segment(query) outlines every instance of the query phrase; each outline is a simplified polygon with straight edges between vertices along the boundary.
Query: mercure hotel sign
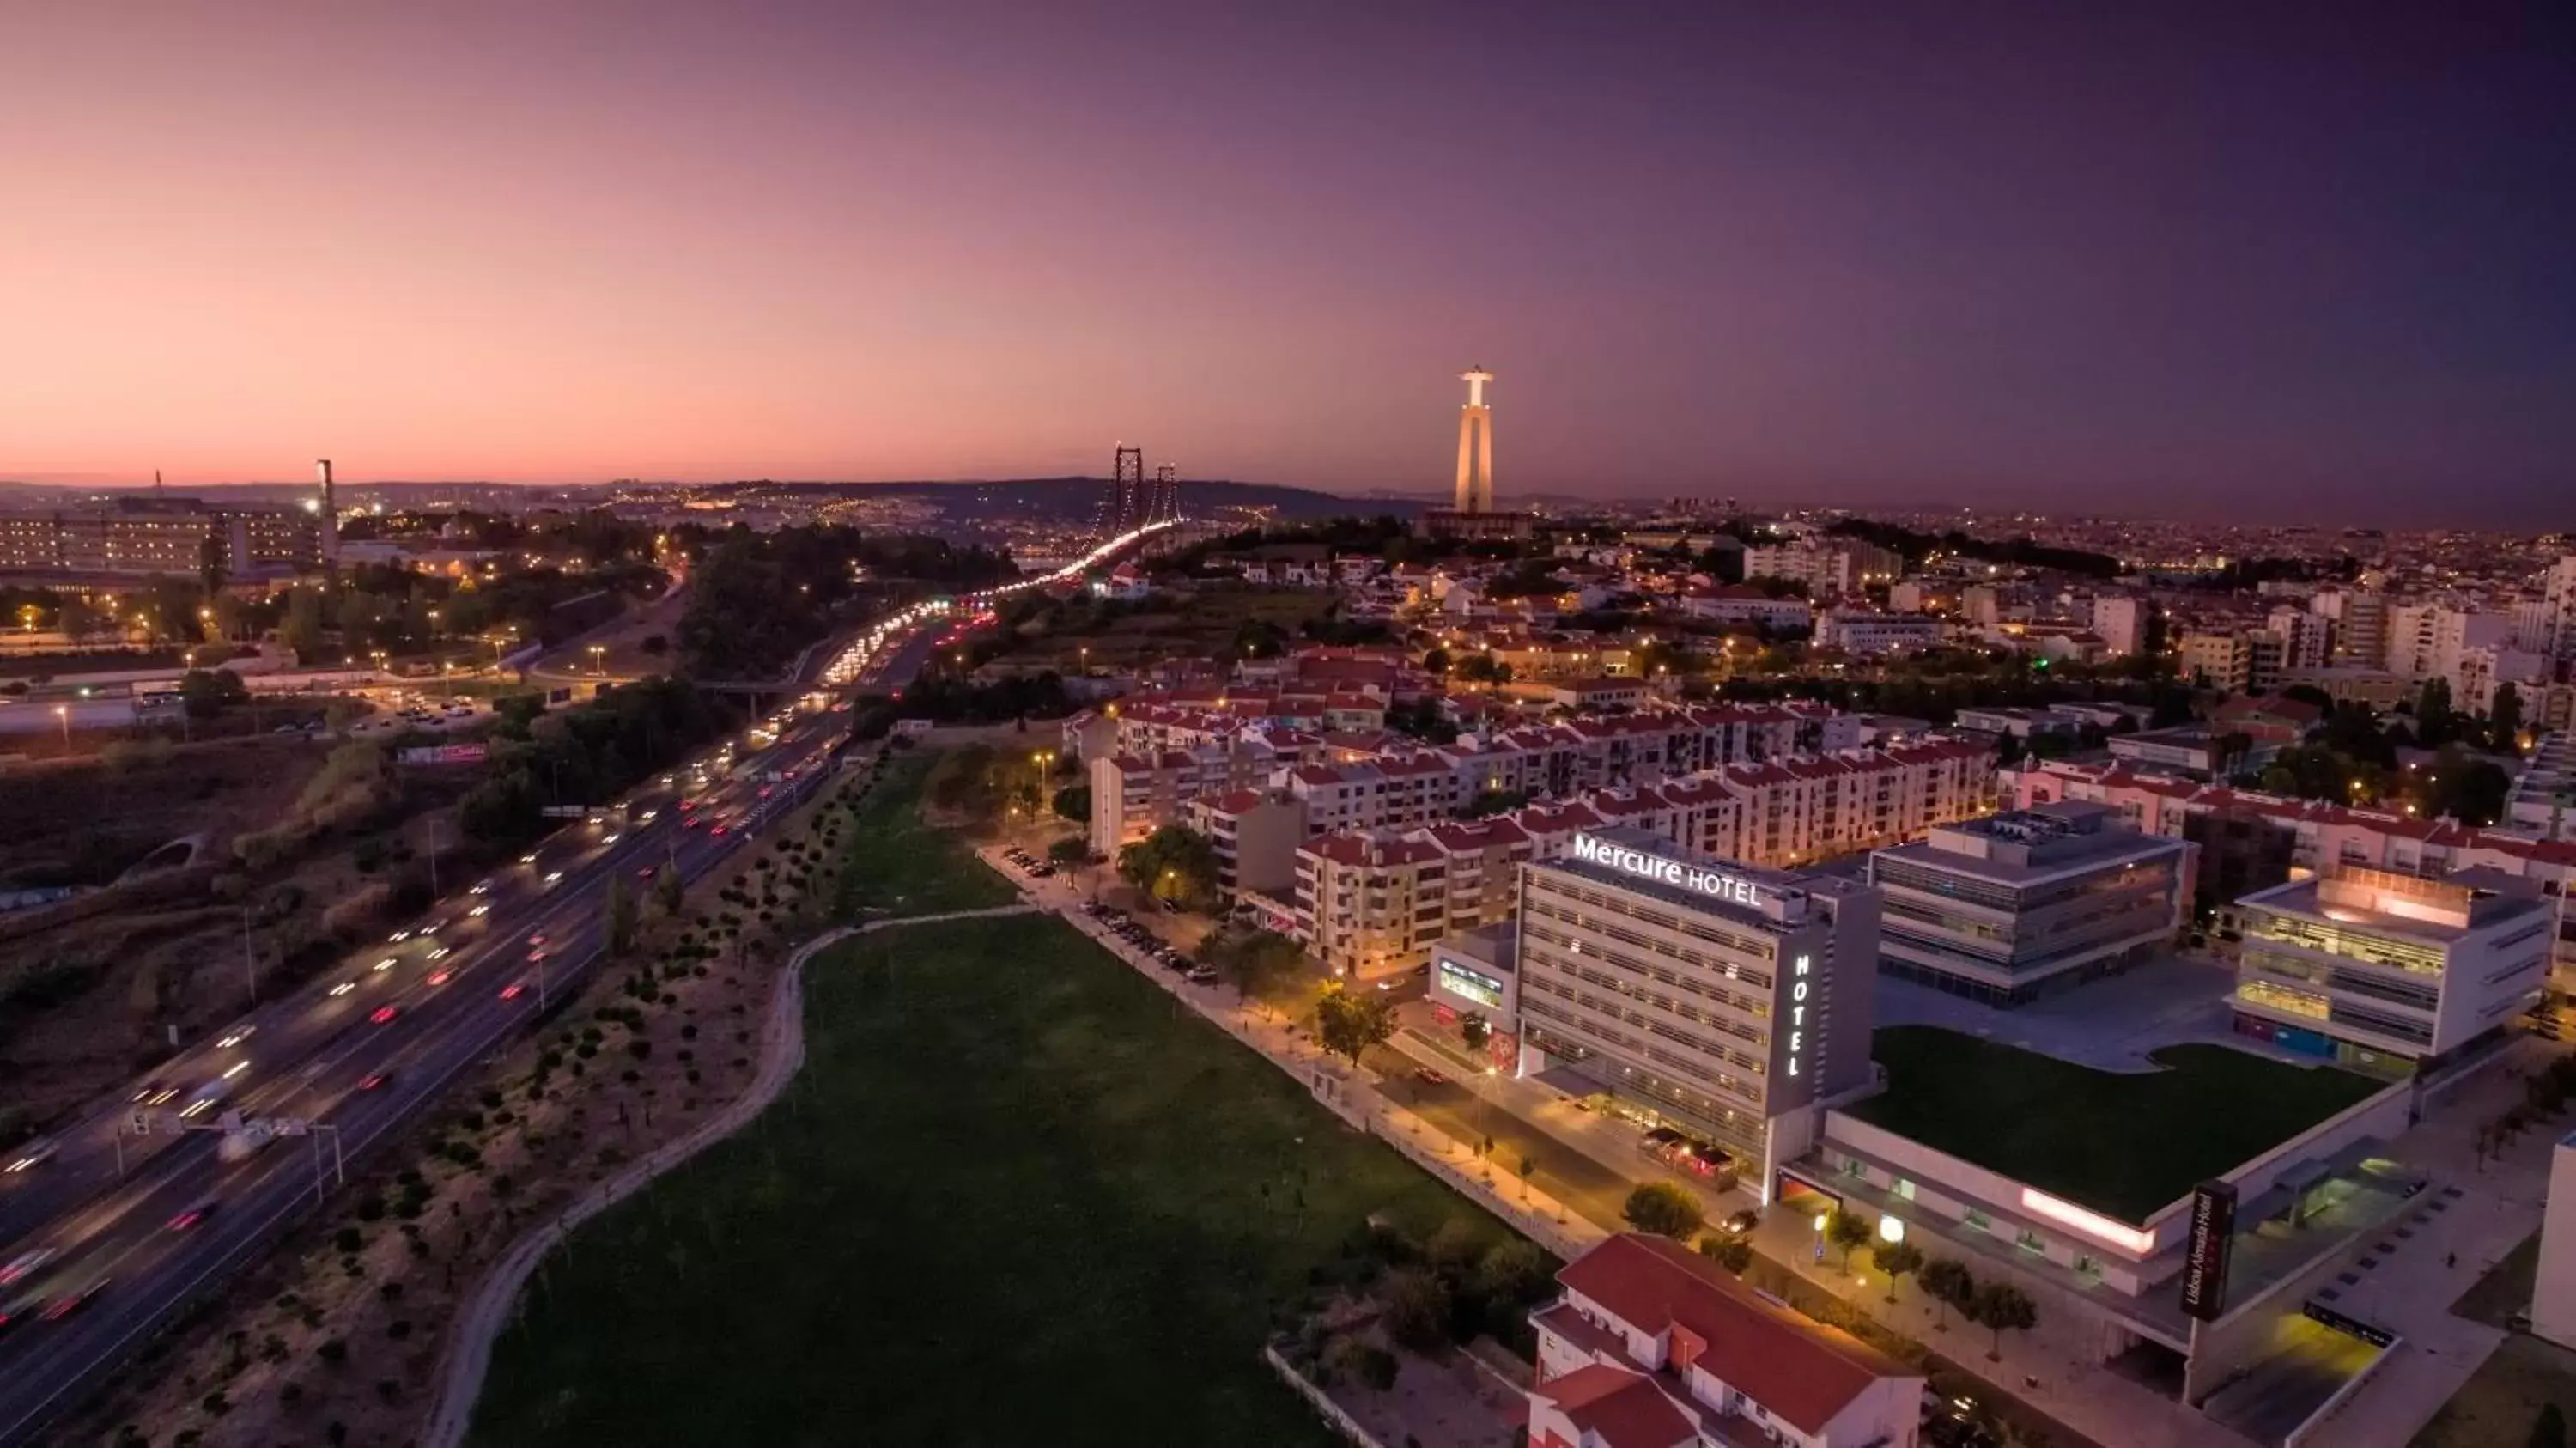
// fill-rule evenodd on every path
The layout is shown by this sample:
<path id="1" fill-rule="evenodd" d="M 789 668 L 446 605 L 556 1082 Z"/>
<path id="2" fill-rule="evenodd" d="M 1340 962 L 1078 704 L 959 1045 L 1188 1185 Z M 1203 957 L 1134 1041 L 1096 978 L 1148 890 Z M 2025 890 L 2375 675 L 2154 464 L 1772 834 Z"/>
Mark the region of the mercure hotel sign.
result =
<path id="1" fill-rule="evenodd" d="M 1574 858 L 1600 864 L 1621 872 L 1710 896 L 1716 900 L 1758 909 L 1763 901 L 1762 889 L 1752 881 L 1729 873 L 1684 863 L 1579 832 L 1573 838 L 1571 848 Z"/>

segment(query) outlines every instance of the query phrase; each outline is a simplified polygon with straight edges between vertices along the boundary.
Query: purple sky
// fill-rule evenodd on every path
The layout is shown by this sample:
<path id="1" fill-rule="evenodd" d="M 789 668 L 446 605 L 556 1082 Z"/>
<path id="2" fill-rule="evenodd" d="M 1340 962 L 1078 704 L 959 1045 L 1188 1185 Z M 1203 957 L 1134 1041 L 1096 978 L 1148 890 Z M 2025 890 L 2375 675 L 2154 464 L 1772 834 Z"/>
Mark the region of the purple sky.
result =
<path id="1" fill-rule="evenodd" d="M 1120 439 L 1196 474 L 1351 488 L 1446 486 L 1463 366 L 1493 368 L 1500 491 L 1734 494 L 1771 501 L 1958 502 L 2183 514 L 2576 525 L 2576 27 L 2563 8 L 2398 7 L 1809 6 L 1328 3 L 1021 4 L 169 3 L 26 0 L 1 8 L 0 478 L 295 478 L 326 453 L 351 477 L 942 477 L 1102 471 Z"/>

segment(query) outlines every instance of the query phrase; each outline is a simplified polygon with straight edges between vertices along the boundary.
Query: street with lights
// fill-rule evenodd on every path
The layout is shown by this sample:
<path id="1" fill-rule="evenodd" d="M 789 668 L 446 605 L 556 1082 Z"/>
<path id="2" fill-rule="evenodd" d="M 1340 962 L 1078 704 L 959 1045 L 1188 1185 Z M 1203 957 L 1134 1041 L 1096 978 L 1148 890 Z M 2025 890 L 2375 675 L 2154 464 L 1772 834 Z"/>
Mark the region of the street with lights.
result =
<path id="1" fill-rule="evenodd" d="M 327 1200 L 345 1161 L 368 1150 L 583 985 L 603 954 L 605 884 L 622 875 L 638 897 L 664 867 L 693 883 L 825 783 L 850 735 L 848 693 L 902 687 L 941 628 L 1007 592 L 1060 583 L 1144 537 L 1126 534 L 1073 568 L 963 600 L 922 602 L 864 630 L 824 668 L 821 690 L 754 723 L 746 733 L 562 828 L 509 866 L 458 887 L 417 919 L 173 1056 L 0 1161 L 0 1445 L 29 1442 L 185 1305 L 273 1245 L 281 1228 Z"/>

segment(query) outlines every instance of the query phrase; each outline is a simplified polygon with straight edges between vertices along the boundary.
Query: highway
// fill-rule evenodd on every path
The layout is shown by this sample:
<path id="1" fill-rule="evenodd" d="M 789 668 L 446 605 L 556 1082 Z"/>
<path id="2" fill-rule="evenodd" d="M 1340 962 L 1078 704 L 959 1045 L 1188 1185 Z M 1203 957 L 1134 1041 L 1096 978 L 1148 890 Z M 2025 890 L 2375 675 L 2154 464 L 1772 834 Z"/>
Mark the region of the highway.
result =
<path id="1" fill-rule="evenodd" d="M 601 958 L 603 885 L 622 873 L 639 897 L 665 864 L 693 884 L 722 867 L 735 849 L 828 782 L 851 723 L 846 691 L 909 675 L 946 618 L 1026 588 L 1061 585 L 1168 524 L 1113 539 L 1077 565 L 963 599 L 922 603 L 882 621 L 831 657 L 816 695 L 793 707 L 765 749 L 727 743 L 600 808 L 605 817 L 566 825 L 518 861 L 440 901 L 421 917 L 102 1098 L 39 1141 L 0 1153 L 0 1448 L 33 1442 L 163 1324 L 273 1246 L 280 1229 L 329 1198 L 342 1160 L 361 1156 L 579 989 Z M 225 1127 L 282 1119 L 318 1127 L 225 1158 Z"/>
<path id="2" fill-rule="evenodd" d="M 334 1163 L 364 1152 L 581 985 L 600 956 L 603 884 L 622 873 L 641 898 L 650 875 L 667 863 L 693 883 L 831 778 L 831 751 L 846 738 L 850 714 L 840 706 L 796 715 L 770 747 L 743 753 L 730 780 L 675 769 L 624 801 L 636 818 L 569 825 L 518 862 L 442 902 L 404 931 L 170 1059 L 53 1133 L 51 1158 L 0 1178 L 0 1310 L 0 1444 L 24 1444 L 202 1288 L 269 1247 L 278 1228 L 336 1185 Z M 188 1124 L 208 1129 L 227 1119 L 300 1118 L 328 1129 L 302 1138 L 277 1138 L 243 1160 L 222 1161 L 215 1129 L 166 1134 L 167 1125 L 202 1099 Z M 693 797 L 695 825 L 684 827 L 683 795 Z M 132 1134 L 138 1111 L 155 1134 Z"/>

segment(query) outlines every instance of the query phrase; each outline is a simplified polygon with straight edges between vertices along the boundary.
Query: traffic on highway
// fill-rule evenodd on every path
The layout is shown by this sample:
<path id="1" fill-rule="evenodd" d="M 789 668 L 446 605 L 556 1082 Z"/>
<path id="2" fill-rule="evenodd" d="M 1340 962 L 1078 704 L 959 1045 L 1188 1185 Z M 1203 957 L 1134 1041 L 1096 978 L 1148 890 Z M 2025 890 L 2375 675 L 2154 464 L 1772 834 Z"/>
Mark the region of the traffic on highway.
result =
<path id="1" fill-rule="evenodd" d="M 849 729 L 849 712 L 820 693 L 569 827 L 287 997 L 269 1002 L 0 1161 L 0 1443 L 22 1443 L 174 1311 L 260 1248 L 286 1220 L 316 1205 L 340 1179 L 342 1162 L 373 1144 L 582 983 L 601 951 L 601 886 L 619 873 L 644 881 L 666 867 L 693 881 L 822 784 Z"/>
<path id="2" fill-rule="evenodd" d="M 180 1310 L 269 1247 L 282 1227 L 329 1198 L 349 1158 L 366 1152 L 581 986 L 603 952 L 603 886 L 621 874 L 642 883 L 666 868 L 692 883 L 824 784 L 850 737 L 849 692 L 916 669 L 935 622 L 978 614 L 1003 595 L 1066 582 L 1169 523 L 1122 536 L 1068 568 L 955 601 L 924 601 L 869 628 L 825 666 L 824 686 L 698 758 L 605 805 L 304 985 L 191 1044 L 43 1136 L 0 1156 L 0 1446 L 27 1443 Z"/>

